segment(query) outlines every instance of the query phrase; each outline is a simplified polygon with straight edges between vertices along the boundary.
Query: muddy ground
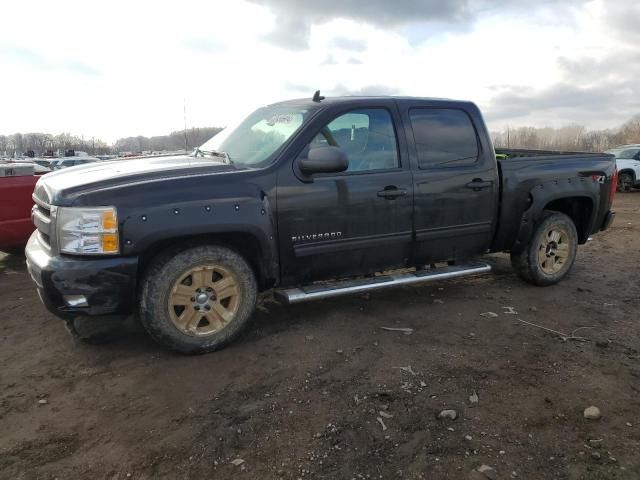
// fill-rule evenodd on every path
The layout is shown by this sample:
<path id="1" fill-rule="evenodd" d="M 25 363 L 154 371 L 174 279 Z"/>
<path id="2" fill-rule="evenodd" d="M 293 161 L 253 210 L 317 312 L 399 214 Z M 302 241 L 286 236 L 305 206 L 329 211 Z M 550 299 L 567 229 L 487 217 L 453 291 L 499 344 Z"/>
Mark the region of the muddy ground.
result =
<path id="1" fill-rule="evenodd" d="M 496 479 L 640 479 L 640 192 L 618 195 L 616 206 L 618 216 L 612 229 L 582 247 L 571 277 L 554 287 L 538 288 L 523 283 L 512 272 L 506 255 L 490 256 L 496 270 L 491 275 L 418 287 L 408 287 L 287 307 L 268 302 L 256 315 L 250 330 L 233 345 L 217 353 L 192 358 L 161 350 L 138 328 L 106 347 L 78 344 L 40 304 L 20 258 L 5 256 L 0 281 L 0 473 L 1 479 L 75 478 L 207 478 L 270 479 L 477 478 L 471 471 L 484 463 L 495 469 Z M 559 336 L 520 322 L 520 319 L 587 339 L 563 341 Z M 583 418 L 584 409 L 592 405 L 600 408 L 603 417 L 596 421 Z M 442 409 L 456 409 L 456 420 L 435 418 Z M 413 328 L 412 335 L 382 330 L 382 326 Z M 481 317 L 480 313 L 497 312 L 496 318 Z M 478 403 L 468 400 L 475 391 Z M 517 314 L 504 313 L 509 305 Z"/>

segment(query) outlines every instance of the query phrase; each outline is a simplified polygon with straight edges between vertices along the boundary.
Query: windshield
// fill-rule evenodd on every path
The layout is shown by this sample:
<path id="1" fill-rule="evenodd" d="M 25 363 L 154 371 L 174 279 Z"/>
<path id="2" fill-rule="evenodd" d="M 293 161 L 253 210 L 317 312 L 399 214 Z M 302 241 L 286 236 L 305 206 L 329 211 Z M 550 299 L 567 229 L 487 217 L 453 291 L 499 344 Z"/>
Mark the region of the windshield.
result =
<path id="1" fill-rule="evenodd" d="M 273 160 L 276 153 L 294 133 L 298 131 L 310 112 L 309 109 L 281 104 L 260 108 L 251 114 L 237 125 L 228 127 L 216 135 L 196 150 L 196 154 L 224 154 L 233 164 L 245 167 L 256 168 L 268 165 Z"/>

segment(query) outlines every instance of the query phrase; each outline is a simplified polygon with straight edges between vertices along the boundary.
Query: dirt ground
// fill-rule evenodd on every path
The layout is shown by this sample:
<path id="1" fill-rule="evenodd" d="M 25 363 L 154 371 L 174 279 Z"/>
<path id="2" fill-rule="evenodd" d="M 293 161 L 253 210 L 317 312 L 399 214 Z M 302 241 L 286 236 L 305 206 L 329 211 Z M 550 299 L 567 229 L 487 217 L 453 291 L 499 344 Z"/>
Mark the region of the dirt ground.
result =
<path id="1" fill-rule="evenodd" d="M 507 255 L 490 256 L 495 271 L 491 275 L 417 287 L 408 287 L 287 307 L 268 302 L 256 314 L 252 326 L 236 343 L 217 353 L 194 357 L 182 356 L 160 349 L 138 327 L 114 343 L 99 347 L 80 344 L 41 305 L 19 257 L 4 257 L 0 285 L 0 477 L 4 479 L 69 478 L 147 479 L 151 478 L 328 479 L 420 478 L 627 479 L 640 479 L 640 192 L 617 195 L 615 225 L 580 249 L 572 275 L 556 287 L 540 288 L 525 284 L 512 273 Z M 518 320 L 530 322 L 588 339 L 568 340 Z M 593 404 L 603 412 L 601 420 L 586 420 L 582 411 Z M 495 475 L 479 476 L 471 471 L 483 464 L 493 467 Z M 456 420 L 436 418 L 442 409 L 455 409 Z M 411 335 L 384 330 L 379 327 L 406 327 L 415 329 Z M 495 311 L 497 318 L 479 315 Z M 507 314 L 507 305 L 518 313 Z M 475 391 L 478 402 L 469 401 Z"/>

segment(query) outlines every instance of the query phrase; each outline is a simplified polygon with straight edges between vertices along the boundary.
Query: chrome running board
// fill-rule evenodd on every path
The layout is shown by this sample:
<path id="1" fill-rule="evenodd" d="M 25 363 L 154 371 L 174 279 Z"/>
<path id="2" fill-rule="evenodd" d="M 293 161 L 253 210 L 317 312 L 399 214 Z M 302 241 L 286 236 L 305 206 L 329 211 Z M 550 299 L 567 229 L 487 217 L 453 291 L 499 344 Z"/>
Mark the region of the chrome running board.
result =
<path id="1" fill-rule="evenodd" d="M 464 265 L 456 265 L 439 268 L 435 268 L 407 273 L 386 275 L 328 283 L 311 285 L 295 288 L 276 290 L 275 295 L 278 299 L 290 304 L 299 303 L 307 301 L 363 292 L 394 286 L 422 283 L 451 279 L 484 273 L 491 271 L 491 266 L 485 263 L 478 262 Z"/>

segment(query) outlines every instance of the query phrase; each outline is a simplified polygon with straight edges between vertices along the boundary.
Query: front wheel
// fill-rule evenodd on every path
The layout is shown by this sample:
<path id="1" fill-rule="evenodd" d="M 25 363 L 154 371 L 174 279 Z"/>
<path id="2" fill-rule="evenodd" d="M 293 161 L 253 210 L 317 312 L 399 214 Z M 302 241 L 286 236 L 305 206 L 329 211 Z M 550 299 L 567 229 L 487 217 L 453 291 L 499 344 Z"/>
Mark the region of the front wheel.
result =
<path id="1" fill-rule="evenodd" d="M 540 221 L 536 227 L 528 244 L 522 252 L 511 252 L 511 262 L 514 268 L 523 279 L 530 283 L 541 286 L 551 285 L 560 281 L 570 270 L 576 258 L 578 239 L 577 231 L 571 218 L 561 212 L 545 211 Z"/>
<path id="2" fill-rule="evenodd" d="M 621 173 L 618 177 L 618 183 L 617 188 L 619 192 L 627 193 L 631 191 L 633 186 L 633 177 L 628 173 Z"/>
<path id="3" fill-rule="evenodd" d="M 179 352 L 192 354 L 209 352 L 221 348 L 235 338 L 247 324 L 254 310 L 257 293 L 256 279 L 252 269 L 243 257 L 231 249 L 220 246 L 197 246 L 178 252 L 168 252 L 156 259 L 146 273 L 142 285 L 139 317 L 143 325 L 152 337 L 161 344 Z"/>

